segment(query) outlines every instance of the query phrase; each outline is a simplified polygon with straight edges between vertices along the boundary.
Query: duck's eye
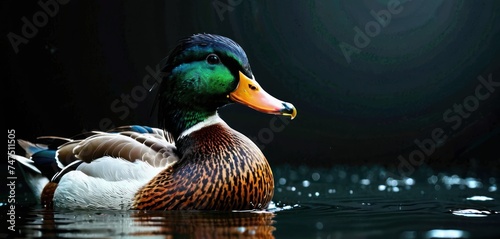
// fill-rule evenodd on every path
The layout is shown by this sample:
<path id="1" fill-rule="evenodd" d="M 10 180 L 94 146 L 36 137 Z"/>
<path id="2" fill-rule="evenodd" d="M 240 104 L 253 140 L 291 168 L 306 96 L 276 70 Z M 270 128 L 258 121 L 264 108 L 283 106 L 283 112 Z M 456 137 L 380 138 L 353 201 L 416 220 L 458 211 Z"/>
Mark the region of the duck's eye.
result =
<path id="1" fill-rule="evenodd" d="M 212 64 L 216 64 L 220 63 L 220 59 L 219 58 L 216 54 L 212 54 L 208 55 L 206 59 L 207 63 Z"/>

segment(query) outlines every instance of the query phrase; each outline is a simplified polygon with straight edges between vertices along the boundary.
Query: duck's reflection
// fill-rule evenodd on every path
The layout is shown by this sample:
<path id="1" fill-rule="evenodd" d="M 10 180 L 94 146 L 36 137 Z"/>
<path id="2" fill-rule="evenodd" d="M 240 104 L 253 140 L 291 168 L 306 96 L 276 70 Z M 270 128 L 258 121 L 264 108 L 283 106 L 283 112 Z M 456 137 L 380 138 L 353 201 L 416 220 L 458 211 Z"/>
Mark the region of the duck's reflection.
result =
<path id="1" fill-rule="evenodd" d="M 159 230 L 152 234 L 175 235 L 190 235 L 199 238 L 232 238 L 236 237 L 241 238 L 274 238 L 272 234 L 276 227 L 272 226 L 274 214 L 267 212 L 184 212 L 180 211 L 170 212 L 159 212 L 149 211 L 145 212 L 138 212 L 134 215 L 135 221 L 139 223 L 138 225 L 143 227 L 154 226 Z M 131 234 L 136 235 L 149 234 L 149 232 L 139 232 Z"/>
<path id="2" fill-rule="evenodd" d="M 26 223 L 23 227 L 21 236 L 32 237 L 91 237 L 96 238 L 120 236 L 153 236 L 157 238 L 187 237 L 192 238 L 274 238 L 273 233 L 275 229 L 273 218 L 275 214 L 268 212 L 218 212 L 212 211 L 208 212 L 202 211 L 64 211 L 39 209 L 29 213 Z"/>

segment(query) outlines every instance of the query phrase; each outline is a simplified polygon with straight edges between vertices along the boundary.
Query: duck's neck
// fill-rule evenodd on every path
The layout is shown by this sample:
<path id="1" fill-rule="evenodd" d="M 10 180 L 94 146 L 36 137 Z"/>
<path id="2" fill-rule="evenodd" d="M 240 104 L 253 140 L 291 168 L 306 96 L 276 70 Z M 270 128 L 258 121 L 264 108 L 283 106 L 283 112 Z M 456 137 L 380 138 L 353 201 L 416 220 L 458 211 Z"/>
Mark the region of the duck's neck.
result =
<path id="1" fill-rule="evenodd" d="M 210 116 L 199 122 L 184 130 L 176 139 L 177 140 L 178 140 L 188 135 L 205 127 L 207 127 L 218 123 L 222 123 L 224 122 L 219 116 L 216 111 L 216 113 L 215 114 Z"/>
<path id="2" fill-rule="evenodd" d="M 195 110 L 191 111 L 187 110 L 181 111 L 175 111 L 167 112 L 164 116 L 163 122 L 163 126 L 165 130 L 171 133 L 175 140 L 188 133 L 201 128 L 205 125 L 210 125 L 210 123 L 219 120 L 221 120 L 218 115 L 216 111 L 203 111 Z"/>

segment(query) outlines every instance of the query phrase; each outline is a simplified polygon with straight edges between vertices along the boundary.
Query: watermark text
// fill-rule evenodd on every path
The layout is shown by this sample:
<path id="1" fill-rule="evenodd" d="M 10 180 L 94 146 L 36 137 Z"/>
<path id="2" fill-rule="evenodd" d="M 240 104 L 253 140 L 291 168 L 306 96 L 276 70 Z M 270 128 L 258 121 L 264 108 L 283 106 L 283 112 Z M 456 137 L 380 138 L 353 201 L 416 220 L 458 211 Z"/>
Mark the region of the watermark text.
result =
<path id="1" fill-rule="evenodd" d="M 8 154 L 7 161 L 7 168 L 6 185 L 8 190 L 7 209 L 6 217 L 7 219 L 7 229 L 11 231 L 15 231 L 16 223 L 16 182 L 17 180 L 15 164 L 16 160 L 10 156 L 15 155 L 16 151 L 16 140 L 15 129 L 8 129 L 8 135 L 7 156 Z"/>
<path id="2" fill-rule="evenodd" d="M 19 34 L 12 32 L 7 33 L 7 37 L 16 55 L 19 51 L 19 49 L 22 44 L 28 44 L 30 39 L 34 38 L 38 34 L 39 30 L 47 25 L 49 21 L 49 17 L 55 17 L 59 11 L 61 5 L 67 4 L 70 0 L 46 0 L 48 1 L 39 0 L 38 4 L 42 10 L 38 11 L 29 19 L 25 16 L 22 17 L 21 20 L 23 24 L 21 28 L 21 33 Z"/>

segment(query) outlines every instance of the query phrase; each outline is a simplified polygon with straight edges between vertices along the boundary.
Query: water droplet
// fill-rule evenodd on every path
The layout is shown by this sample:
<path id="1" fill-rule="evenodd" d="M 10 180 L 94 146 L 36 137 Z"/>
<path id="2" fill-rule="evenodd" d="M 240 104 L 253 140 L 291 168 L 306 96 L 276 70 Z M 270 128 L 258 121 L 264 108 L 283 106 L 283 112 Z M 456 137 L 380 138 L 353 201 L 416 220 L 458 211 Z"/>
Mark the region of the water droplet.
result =
<path id="1" fill-rule="evenodd" d="M 350 190 L 349 193 L 350 194 L 352 195 L 353 194 L 353 190 Z"/>
<path id="2" fill-rule="evenodd" d="M 319 192 L 315 192 L 315 196 L 318 197 L 320 196 L 320 193 Z"/>
<path id="3" fill-rule="evenodd" d="M 302 186 L 305 187 L 309 187 L 310 186 L 310 182 L 308 180 L 304 180 L 302 183 Z"/>
<path id="4" fill-rule="evenodd" d="M 414 185 L 415 184 L 415 180 L 411 178 L 406 178 L 404 182 L 405 182 L 406 185 Z"/>
<path id="5" fill-rule="evenodd" d="M 465 181 L 466 186 L 470 188 L 482 188 L 482 183 L 476 179 L 472 178 L 466 178 Z"/>
<path id="6" fill-rule="evenodd" d="M 391 186 L 396 186 L 398 185 L 398 181 L 390 177 L 386 179 L 386 185 Z"/>
<path id="7" fill-rule="evenodd" d="M 332 194 L 336 192 L 336 190 L 334 189 L 328 189 L 328 193 L 331 193 Z"/>
<path id="8" fill-rule="evenodd" d="M 491 214 L 491 212 L 483 210 L 471 209 L 462 209 L 460 210 L 454 210 L 453 209 L 452 214 L 459 216 L 472 217 L 485 217 Z"/>
<path id="9" fill-rule="evenodd" d="M 287 210 L 292 209 L 292 206 L 288 205 L 282 207 L 284 208 L 282 209 Z"/>
<path id="10" fill-rule="evenodd" d="M 462 183 L 462 179 L 459 176 L 455 175 L 450 176 L 452 177 L 447 176 L 443 176 L 441 179 L 442 182 L 446 185 L 448 189 L 451 188 L 452 185 L 458 185 Z"/>
<path id="11" fill-rule="evenodd" d="M 432 175 L 432 176 L 427 179 L 429 180 L 427 180 L 429 184 L 436 184 L 438 180 L 438 177 L 434 175 Z"/>
<path id="12" fill-rule="evenodd" d="M 493 185 L 489 187 L 488 190 L 489 192 L 493 192 L 497 191 L 497 186 L 495 185 Z"/>
<path id="13" fill-rule="evenodd" d="M 379 191 L 384 191 L 386 189 L 386 185 L 379 185 L 378 188 Z"/>
<path id="14" fill-rule="evenodd" d="M 487 201 L 492 200 L 494 199 L 489 197 L 483 196 L 474 196 L 466 198 L 466 200 L 477 201 Z"/>
<path id="15" fill-rule="evenodd" d="M 311 176 L 311 177 L 314 181 L 318 181 L 320 178 L 320 174 L 316 172 L 314 172 Z"/>
<path id="16" fill-rule="evenodd" d="M 280 186 L 281 185 L 285 185 L 287 181 L 285 178 L 280 178 L 279 181 Z"/>
<path id="17" fill-rule="evenodd" d="M 468 238 L 470 234 L 461 230 L 447 229 L 435 229 L 427 232 L 425 238 Z"/>
<path id="18" fill-rule="evenodd" d="M 393 187 L 392 190 L 394 192 L 399 192 L 400 191 L 399 187 Z"/>
<path id="19" fill-rule="evenodd" d="M 370 185 L 370 180 L 368 179 L 361 179 L 360 184 L 365 185 Z"/>

